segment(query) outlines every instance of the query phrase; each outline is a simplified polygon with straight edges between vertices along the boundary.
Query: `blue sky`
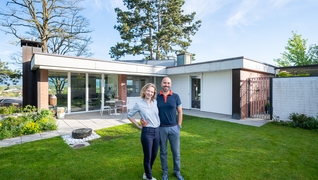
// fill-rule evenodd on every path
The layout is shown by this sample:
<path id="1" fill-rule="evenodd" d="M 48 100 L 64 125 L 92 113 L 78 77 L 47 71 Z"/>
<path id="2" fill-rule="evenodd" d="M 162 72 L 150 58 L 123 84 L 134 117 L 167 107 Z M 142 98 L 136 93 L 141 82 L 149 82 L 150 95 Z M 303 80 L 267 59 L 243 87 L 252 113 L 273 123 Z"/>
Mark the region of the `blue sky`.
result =
<path id="1" fill-rule="evenodd" d="M 188 50 L 192 53 L 196 53 L 196 62 L 202 62 L 222 59 L 241 56 L 261 62 L 276 65 L 273 59 L 280 58 L 285 49 L 288 39 L 292 37 L 292 31 L 302 35 L 303 38 L 308 40 L 306 45 L 318 44 L 318 0 L 186 0 L 183 7 L 185 13 L 196 12 L 196 20 L 202 20 L 202 25 L 196 35 L 192 37 L 193 42 Z M 106 60 L 110 60 L 109 51 L 110 47 L 121 41 L 118 31 L 113 28 L 116 23 L 116 15 L 113 8 L 118 7 L 125 9 L 121 0 L 85 0 L 82 4 L 86 8 L 83 13 L 91 23 L 90 27 L 94 30 L 91 35 L 94 42 L 90 47 L 94 54 L 92 58 Z M 15 40 L 13 36 L 0 33 L 1 40 L 0 45 L 0 59 L 3 61 L 10 61 L 9 54 L 20 50 L 22 47 L 9 44 L 10 41 Z M 128 56 L 121 59 L 141 59 L 141 56 Z M 6 1 L 1 1 L 0 5 L 2 8 Z"/>

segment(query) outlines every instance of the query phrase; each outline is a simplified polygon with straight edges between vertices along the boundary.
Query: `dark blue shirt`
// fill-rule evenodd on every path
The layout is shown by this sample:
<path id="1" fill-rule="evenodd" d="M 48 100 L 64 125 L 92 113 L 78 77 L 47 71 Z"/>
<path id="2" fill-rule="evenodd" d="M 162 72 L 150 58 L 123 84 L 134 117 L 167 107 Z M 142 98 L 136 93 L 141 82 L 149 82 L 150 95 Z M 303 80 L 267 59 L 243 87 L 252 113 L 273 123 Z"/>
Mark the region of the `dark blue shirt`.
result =
<path id="1" fill-rule="evenodd" d="M 177 125 L 177 106 L 178 108 L 181 104 L 181 101 L 179 95 L 170 91 L 170 92 L 166 98 L 164 96 L 161 92 L 157 95 L 157 105 L 159 110 L 160 126 L 172 126 Z"/>

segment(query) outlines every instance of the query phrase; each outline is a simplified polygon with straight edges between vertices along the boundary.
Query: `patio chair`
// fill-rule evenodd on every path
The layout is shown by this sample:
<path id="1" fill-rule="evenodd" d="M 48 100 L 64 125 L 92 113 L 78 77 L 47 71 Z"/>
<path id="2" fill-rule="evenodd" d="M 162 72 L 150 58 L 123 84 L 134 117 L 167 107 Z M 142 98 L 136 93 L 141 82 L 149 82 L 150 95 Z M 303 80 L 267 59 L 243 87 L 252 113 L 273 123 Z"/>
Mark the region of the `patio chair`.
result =
<path id="1" fill-rule="evenodd" d="M 129 111 L 127 104 L 129 103 L 129 99 L 124 105 L 123 103 L 122 109 L 123 113 L 128 113 Z"/>
<path id="2" fill-rule="evenodd" d="M 118 109 L 119 111 L 120 109 L 121 113 L 123 113 L 123 109 L 124 103 L 123 105 L 124 101 L 122 100 L 119 100 L 115 101 L 115 103 L 114 108 L 115 112 L 116 115 Z"/>
<path id="3" fill-rule="evenodd" d="M 102 100 L 101 102 L 101 106 L 100 113 L 101 117 L 103 115 L 103 111 L 106 111 L 104 110 L 108 111 L 108 114 L 111 114 L 111 110 L 112 110 L 111 106 L 105 105 L 107 106 L 103 106 Z"/>

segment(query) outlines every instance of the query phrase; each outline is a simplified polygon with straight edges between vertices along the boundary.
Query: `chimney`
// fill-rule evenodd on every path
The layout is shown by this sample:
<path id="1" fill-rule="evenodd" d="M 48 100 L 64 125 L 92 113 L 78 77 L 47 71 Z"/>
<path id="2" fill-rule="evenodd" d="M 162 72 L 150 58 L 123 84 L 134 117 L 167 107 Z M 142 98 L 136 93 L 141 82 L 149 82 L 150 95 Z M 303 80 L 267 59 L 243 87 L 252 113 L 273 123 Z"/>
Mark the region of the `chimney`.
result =
<path id="1" fill-rule="evenodd" d="M 23 108 L 27 105 L 32 105 L 37 107 L 37 93 L 38 95 L 37 86 L 37 74 L 36 72 L 31 70 L 31 60 L 34 53 L 35 52 L 42 52 L 42 43 L 28 40 L 21 40 L 22 54 L 22 69 L 23 75 L 22 79 L 23 93 Z"/>
<path id="2" fill-rule="evenodd" d="M 41 48 L 42 47 L 42 43 L 40 42 L 33 41 L 27 40 L 21 40 L 21 47 L 26 46 L 30 47 L 34 47 Z"/>
<path id="3" fill-rule="evenodd" d="M 191 64 L 191 54 L 189 53 L 181 53 L 183 54 L 178 54 L 177 57 L 177 66 L 185 65 L 187 64 Z"/>

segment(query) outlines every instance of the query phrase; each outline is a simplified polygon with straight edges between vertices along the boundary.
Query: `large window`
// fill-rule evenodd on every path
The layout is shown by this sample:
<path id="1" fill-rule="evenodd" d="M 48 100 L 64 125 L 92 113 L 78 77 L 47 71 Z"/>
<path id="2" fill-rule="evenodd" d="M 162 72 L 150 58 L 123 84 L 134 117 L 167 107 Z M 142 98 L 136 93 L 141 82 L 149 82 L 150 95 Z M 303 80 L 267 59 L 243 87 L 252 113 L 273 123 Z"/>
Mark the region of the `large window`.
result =
<path id="1" fill-rule="evenodd" d="M 105 96 L 104 98 L 105 100 L 116 99 L 118 98 L 118 75 L 116 74 L 105 74 L 104 81 L 105 81 L 104 85 L 105 83 L 105 90 L 104 94 Z"/>
<path id="2" fill-rule="evenodd" d="M 67 93 L 68 85 L 67 72 L 49 72 L 48 78 L 48 82 L 49 86 L 48 93 L 50 96 L 56 96 L 56 106 L 61 107 L 67 107 Z M 49 107 L 53 105 L 51 99 L 49 99 Z M 55 105 L 55 102 L 54 103 Z"/>
<path id="3" fill-rule="evenodd" d="M 127 87 L 127 97 L 139 97 L 140 95 L 140 91 L 143 86 L 148 83 L 154 83 L 154 79 L 153 77 L 135 76 L 127 76 L 127 83 L 126 81 Z"/>

